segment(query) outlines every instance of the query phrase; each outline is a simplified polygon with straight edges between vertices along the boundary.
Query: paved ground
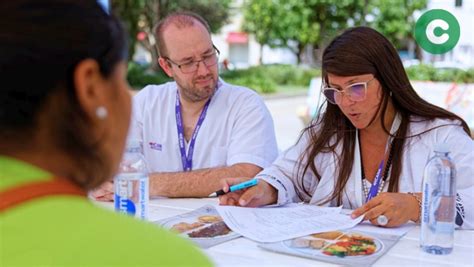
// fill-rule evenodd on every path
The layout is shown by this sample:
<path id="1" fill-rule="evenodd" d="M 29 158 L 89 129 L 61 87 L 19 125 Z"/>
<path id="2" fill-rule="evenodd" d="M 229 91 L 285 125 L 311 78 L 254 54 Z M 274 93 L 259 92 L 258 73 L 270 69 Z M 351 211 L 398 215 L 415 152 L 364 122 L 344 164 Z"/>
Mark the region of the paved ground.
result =
<path id="1" fill-rule="evenodd" d="M 278 146 L 280 150 L 284 150 L 288 148 L 294 144 L 298 138 L 301 131 L 304 127 L 303 122 L 299 119 L 297 115 L 297 111 L 298 107 L 304 106 L 306 99 L 306 95 L 304 96 L 298 96 L 279 98 L 268 98 L 264 100 L 273 118 L 274 122 L 276 135 Z"/>

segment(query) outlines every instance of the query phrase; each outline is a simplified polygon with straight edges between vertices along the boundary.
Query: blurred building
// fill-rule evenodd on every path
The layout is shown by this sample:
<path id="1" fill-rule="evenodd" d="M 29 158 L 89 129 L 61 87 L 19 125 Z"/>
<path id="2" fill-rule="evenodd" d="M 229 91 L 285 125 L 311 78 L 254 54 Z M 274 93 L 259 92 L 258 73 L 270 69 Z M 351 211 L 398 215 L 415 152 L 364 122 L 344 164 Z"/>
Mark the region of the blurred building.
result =
<path id="1" fill-rule="evenodd" d="M 267 64 L 273 63 L 296 64 L 297 60 L 296 56 L 288 48 L 279 48 L 273 49 L 265 45 L 262 49 L 253 37 L 253 36 L 241 31 L 243 20 L 243 16 L 241 10 L 244 0 L 235 0 L 232 5 L 232 13 L 231 22 L 222 28 L 219 34 L 213 35 L 213 40 L 221 52 L 220 61 L 226 60 L 229 66 L 237 68 L 245 68 L 250 66 L 257 65 L 261 54 L 262 54 L 262 63 Z M 427 10 L 434 9 L 443 9 L 448 11 L 454 15 L 459 21 L 461 29 L 461 34 L 459 42 L 453 50 L 445 54 L 439 55 L 434 55 L 427 52 L 423 51 L 423 61 L 426 63 L 432 63 L 437 67 L 454 67 L 466 69 L 470 67 L 474 67 L 474 27 L 474 0 L 429 0 Z M 414 47 L 412 47 L 412 55 Z M 419 16 L 424 12 L 422 11 Z"/>
<path id="2" fill-rule="evenodd" d="M 243 16 L 242 12 L 243 0 L 235 0 L 232 4 L 230 23 L 222 28 L 219 33 L 212 36 L 214 43 L 221 53 L 220 56 L 220 61 L 227 60 L 229 67 L 240 68 L 245 68 L 259 64 L 260 55 L 262 54 L 262 63 L 267 64 L 273 63 L 296 64 L 297 60 L 295 55 L 288 49 L 284 48 L 271 48 L 265 45 L 262 50 L 258 43 L 252 35 L 242 32 Z"/>
<path id="3" fill-rule="evenodd" d="M 296 56 L 289 48 L 271 48 L 265 44 L 262 48 L 252 35 L 242 31 L 243 19 L 242 7 L 245 0 L 234 0 L 231 5 L 230 18 L 230 23 L 222 27 L 220 31 L 212 36 L 215 45 L 220 51 L 220 63 L 230 68 L 246 68 L 250 66 L 258 65 L 261 56 L 263 64 L 281 63 L 282 64 L 296 64 L 297 60 Z M 474 27 L 474 0 L 429 0 L 428 5 L 426 10 L 418 12 L 415 17 L 419 16 L 427 10 L 434 9 L 443 9 L 448 11 L 454 15 L 458 20 L 460 24 L 461 30 L 460 40 L 453 50 L 445 54 L 439 55 L 434 55 L 423 51 L 423 63 L 432 63 L 437 67 L 454 67 L 466 69 L 470 67 L 474 67 Z M 148 64 L 151 60 L 151 55 L 137 42 L 137 49 L 133 60 L 139 63 Z M 407 67 L 414 64 L 419 64 L 418 60 L 414 59 L 414 42 L 408 51 L 401 51 L 400 55 Z M 312 47 L 308 46 L 303 56 L 306 63 L 312 63 Z M 106 7 L 109 0 L 98 0 Z"/>
<path id="4" fill-rule="evenodd" d="M 460 25 L 461 32 L 459 41 L 453 50 L 445 54 L 439 55 L 434 55 L 423 51 L 423 61 L 426 63 L 432 63 L 438 67 L 454 67 L 466 69 L 470 67 L 474 67 L 474 27 L 473 29 L 474 21 L 474 0 L 430 0 L 428 3 L 427 9 L 443 9 L 451 13 L 456 17 Z"/>

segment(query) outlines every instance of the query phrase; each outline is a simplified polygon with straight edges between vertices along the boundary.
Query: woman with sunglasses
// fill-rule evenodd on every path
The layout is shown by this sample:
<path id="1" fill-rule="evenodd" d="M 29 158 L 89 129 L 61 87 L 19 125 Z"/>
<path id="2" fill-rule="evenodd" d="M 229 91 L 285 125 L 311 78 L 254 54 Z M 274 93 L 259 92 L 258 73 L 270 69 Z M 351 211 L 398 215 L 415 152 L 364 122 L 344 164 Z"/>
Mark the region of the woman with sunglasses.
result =
<path id="1" fill-rule="evenodd" d="M 410 221 L 419 222 L 422 193 L 422 181 L 425 164 L 432 155 L 436 143 L 447 143 L 451 150 L 450 154 L 456 166 L 457 174 L 457 212 L 456 223 L 463 228 L 474 227 L 473 206 L 474 141 L 470 139 L 470 132 L 466 122 L 454 114 L 423 100 L 414 90 L 410 83 L 396 50 L 384 36 L 371 28 L 357 27 L 348 30 L 334 39 L 324 51 L 322 64 L 323 84 L 322 91 L 327 100 L 326 107 L 304 131 L 296 145 L 283 153 L 274 163 L 256 176 L 259 180 L 258 185 L 246 190 L 229 193 L 219 198 L 222 205 L 258 206 L 302 201 L 317 205 L 336 206 L 353 209 L 353 218 L 365 214 L 365 219 L 376 225 L 395 227 Z M 238 179 L 226 179 L 224 190 L 242 180 Z"/>
<path id="2" fill-rule="evenodd" d="M 211 266 L 210 262 L 197 247 L 172 233 L 153 225 L 98 207 L 89 202 L 85 192 L 96 187 L 114 175 L 122 155 L 130 119 L 131 101 L 126 75 L 127 48 L 124 33 L 119 21 L 105 12 L 95 0 L 18 0 L 0 2 L 0 82 L 0 266 Z"/>

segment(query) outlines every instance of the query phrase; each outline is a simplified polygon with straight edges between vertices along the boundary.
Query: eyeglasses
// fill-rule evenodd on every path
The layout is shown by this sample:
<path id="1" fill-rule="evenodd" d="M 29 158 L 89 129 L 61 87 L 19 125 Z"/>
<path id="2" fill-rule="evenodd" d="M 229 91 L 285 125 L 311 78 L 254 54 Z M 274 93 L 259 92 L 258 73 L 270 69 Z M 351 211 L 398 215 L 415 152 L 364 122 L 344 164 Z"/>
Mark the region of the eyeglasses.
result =
<path id="1" fill-rule="evenodd" d="M 171 63 L 175 65 L 180 69 L 182 73 L 187 74 L 195 72 L 198 68 L 199 67 L 199 63 L 202 62 L 206 67 L 210 67 L 216 65 L 218 61 L 218 57 L 220 53 L 220 52 L 213 44 L 213 47 L 214 51 L 210 53 L 203 56 L 201 60 L 191 61 L 186 62 L 181 64 L 179 64 L 173 61 L 170 58 L 166 57 L 162 57 L 166 60 Z"/>
<path id="2" fill-rule="evenodd" d="M 374 81 L 375 77 L 365 82 L 360 82 L 349 85 L 341 90 L 334 88 L 323 86 L 323 93 L 329 102 L 333 104 L 338 104 L 342 103 L 342 98 L 344 93 L 351 101 L 355 101 L 357 102 L 362 101 L 365 99 L 367 91 L 367 86 L 369 82 Z"/>

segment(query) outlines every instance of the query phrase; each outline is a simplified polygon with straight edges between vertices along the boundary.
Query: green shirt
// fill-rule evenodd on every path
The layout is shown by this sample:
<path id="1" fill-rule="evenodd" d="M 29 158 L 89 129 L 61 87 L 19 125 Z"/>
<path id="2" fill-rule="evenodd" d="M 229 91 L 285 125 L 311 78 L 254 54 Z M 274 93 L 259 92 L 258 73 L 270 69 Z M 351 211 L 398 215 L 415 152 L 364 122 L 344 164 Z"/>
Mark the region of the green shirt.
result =
<path id="1" fill-rule="evenodd" d="M 130 217 L 112 212 L 96 206 L 85 198 L 74 196 L 48 196 L 35 199 L 10 208 L 0 214 L 0 266 L 137 266 L 211 266 L 210 261 L 204 256 L 202 252 L 188 241 L 154 225 L 136 220 Z M 52 179 L 52 175 L 31 165 L 9 158 L 0 156 L 0 191 L 29 182 L 43 180 Z"/>

